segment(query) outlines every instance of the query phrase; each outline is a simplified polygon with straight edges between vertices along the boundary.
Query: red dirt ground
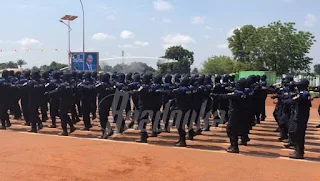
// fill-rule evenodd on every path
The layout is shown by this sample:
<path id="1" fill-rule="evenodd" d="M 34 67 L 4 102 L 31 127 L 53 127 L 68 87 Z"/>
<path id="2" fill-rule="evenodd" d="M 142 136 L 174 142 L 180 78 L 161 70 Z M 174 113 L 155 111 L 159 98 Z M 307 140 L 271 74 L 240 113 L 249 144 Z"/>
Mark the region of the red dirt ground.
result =
<path id="1" fill-rule="evenodd" d="M 228 146 L 228 139 L 225 132 L 224 126 L 217 128 L 211 128 L 211 131 L 196 137 L 194 141 L 187 141 L 188 148 L 177 148 L 172 146 L 178 138 L 177 130 L 173 129 L 171 133 L 163 133 L 157 138 L 150 138 L 148 144 L 138 144 L 133 141 L 139 136 L 137 130 L 128 130 L 125 134 L 115 136 L 109 140 L 101 140 L 94 138 L 100 134 L 98 120 L 94 121 L 94 129 L 89 132 L 77 131 L 68 137 L 55 136 L 62 129 L 50 129 L 46 127 L 37 134 L 26 133 L 27 127 L 21 125 L 22 121 L 13 121 L 13 126 L 6 131 L 0 131 L 1 158 L 0 165 L 0 181 L 6 181 L 25 180 L 36 181 L 44 180 L 48 181 L 65 180 L 71 181 L 102 180 L 137 180 L 141 181 L 188 180 L 234 180 L 238 181 L 255 180 L 308 181 L 320 180 L 318 173 L 320 166 L 320 129 L 314 128 L 319 123 L 317 110 L 320 100 L 314 100 L 306 137 L 306 160 L 291 160 L 286 157 L 292 150 L 284 149 L 283 144 L 277 141 L 277 133 L 272 132 L 277 126 L 272 117 L 273 106 L 272 101 L 268 100 L 267 105 L 268 120 L 256 126 L 250 135 L 251 141 L 247 147 L 240 146 L 241 153 L 237 155 L 225 153 L 225 150 Z M 77 128 L 83 127 L 80 123 Z"/>

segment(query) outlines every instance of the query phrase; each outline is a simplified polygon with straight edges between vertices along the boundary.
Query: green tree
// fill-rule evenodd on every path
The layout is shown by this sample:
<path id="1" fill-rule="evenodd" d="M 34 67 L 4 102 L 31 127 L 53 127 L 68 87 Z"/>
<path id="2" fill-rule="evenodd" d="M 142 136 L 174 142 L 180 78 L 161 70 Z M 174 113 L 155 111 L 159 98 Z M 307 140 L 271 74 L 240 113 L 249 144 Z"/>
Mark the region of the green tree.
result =
<path id="1" fill-rule="evenodd" d="M 307 56 L 311 47 L 315 43 L 314 36 L 309 32 L 297 31 L 294 27 L 295 23 L 288 23 L 274 22 L 269 25 L 265 28 L 266 36 L 264 43 L 262 47 L 264 54 L 263 59 L 267 68 L 275 71 L 279 74 L 285 74 L 289 72 L 305 71 L 309 71 L 312 58 Z"/>
<path id="2" fill-rule="evenodd" d="M 315 66 L 314 64 L 314 72 L 316 75 L 320 75 L 320 64 L 316 64 Z"/>
<path id="3" fill-rule="evenodd" d="M 164 56 L 162 58 L 172 59 L 178 61 L 176 62 L 164 63 L 160 61 L 160 62 L 157 63 L 158 68 L 160 73 L 178 73 L 182 74 L 186 73 L 190 73 L 191 69 L 192 68 L 190 68 L 194 61 L 194 54 L 193 52 L 183 48 L 182 46 L 172 46 L 167 49 Z"/>
<path id="4" fill-rule="evenodd" d="M 195 68 L 190 72 L 193 74 L 198 74 L 199 72 L 197 68 Z"/>
<path id="5" fill-rule="evenodd" d="M 32 72 L 40 71 L 40 70 L 37 66 L 33 66 L 31 69 Z"/>
<path id="6" fill-rule="evenodd" d="M 51 69 L 54 70 L 59 70 L 68 66 L 68 65 L 55 62 L 56 61 L 54 61 L 49 64 L 51 65 L 44 65 L 40 66 L 40 70 L 43 71 L 47 71 Z"/>
<path id="7" fill-rule="evenodd" d="M 127 73 L 130 72 L 134 73 L 136 72 L 140 74 L 151 73 L 155 72 L 154 68 L 153 68 L 149 66 L 145 63 L 141 62 L 132 62 L 127 69 Z"/>
<path id="8" fill-rule="evenodd" d="M 267 70 L 276 71 L 277 75 L 296 72 L 305 72 L 310 70 L 310 65 L 312 58 L 307 56 L 311 47 L 315 41 L 314 36 L 309 32 L 298 31 L 294 27 L 295 23 L 290 22 L 288 23 L 283 23 L 279 21 L 271 23 L 267 26 L 255 28 L 251 25 L 247 25 L 239 29 L 234 31 L 234 35 L 228 38 L 230 48 L 233 54 L 235 60 L 243 62 L 253 62 L 257 70 Z"/>
<path id="9" fill-rule="evenodd" d="M 255 65 L 253 63 L 247 62 L 234 62 L 233 68 L 233 72 L 248 71 L 255 70 Z"/>
<path id="10" fill-rule="evenodd" d="M 215 56 L 208 58 L 203 64 L 203 66 L 202 73 L 207 74 L 228 74 L 233 73 L 234 69 L 234 66 L 236 62 L 231 59 L 233 58 L 226 56 Z"/>
<path id="11" fill-rule="evenodd" d="M 0 63 L 0 69 L 6 69 L 7 67 L 7 63 Z"/>
<path id="12" fill-rule="evenodd" d="M 16 62 L 20 68 L 21 69 L 23 65 L 24 65 L 28 64 L 22 59 L 18 59 L 20 60 L 16 60 L 18 61 Z"/>
<path id="13" fill-rule="evenodd" d="M 234 55 L 234 59 L 238 61 L 245 62 L 249 62 L 254 61 L 254 56 L 252 56 L 252 52 L 258 42 L 258 40 L 257 31 L 255 27 L 251 25 L 245 25 L 239 29 L 235 29 L 232 36 L 228 38 L 229 43 L 229 47 Z"/>
<path id="14" fill-rule="evenodd" d="M 16 62 L 10 61 L 7 63 L 6 64 L 6 68 L 18 68 L 18 64 Z"/>
<path id="15" fill-rule="evenodd" d="M 101 70 L 104 72 L 111 72 L 112 70 L 112 66 L 108 65 L 106 62 L 101 62 Z"/>
<path id="16" fill-rule="evenodd" d="M 112 72 L 125 73 L 126 73 L 126 70 L 128 70 L 128 65 L 121 63 L 122 64 L 118 64 L 113 67 Z"/>

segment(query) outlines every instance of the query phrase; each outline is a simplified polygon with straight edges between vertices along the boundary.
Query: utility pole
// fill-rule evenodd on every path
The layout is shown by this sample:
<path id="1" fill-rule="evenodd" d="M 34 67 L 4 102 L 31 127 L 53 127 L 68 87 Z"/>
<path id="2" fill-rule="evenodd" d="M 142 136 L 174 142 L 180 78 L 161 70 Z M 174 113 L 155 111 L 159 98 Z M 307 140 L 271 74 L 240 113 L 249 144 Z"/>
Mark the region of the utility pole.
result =
<path id="1" fill-rule="evenodd" d="M 124 62 L 124 51 L 122 49 L 122 64 L 124 73 L 126 73 L 126 70 Z"/>
<path id="2" fill-rule="evenodd" d="M 81 6 L 82 6 L 83 20 L 83 71 L 84 69 L 85 55 L 85 20 L 84 7 L 82 1 L 83 0 L 80 0 Z"/>
<path id="3" fill-rule="evenodd" d="M 71 40 L 70 33 L 72 30 L 70 26 L 70 21 L 73 21 L 79 17 L 77 16 L 70 15 L 66 15 L 60 19 L 60 22 L 64 24 L 68 27 L 68 47 L 69 51 L 68 49 L 69 53 L 68 51 L 69 63 L 69 69 L 71 69 Z M 64 20 L 68 22 L 66 24 L 64 21 Z"/>

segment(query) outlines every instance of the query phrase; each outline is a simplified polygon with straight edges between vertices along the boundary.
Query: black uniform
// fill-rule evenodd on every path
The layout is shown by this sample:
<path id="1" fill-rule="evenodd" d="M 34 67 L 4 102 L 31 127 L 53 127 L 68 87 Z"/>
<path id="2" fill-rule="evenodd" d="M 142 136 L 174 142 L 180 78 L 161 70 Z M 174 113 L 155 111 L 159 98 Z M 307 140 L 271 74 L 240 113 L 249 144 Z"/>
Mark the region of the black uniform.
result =
<path id="1" fill-rule="evenodd" d="M 227 127 L 227 133 L 230 140 L 231 145 L 230 146 L 227 150 L 229 152 L 235 153 L 239 153 L 238 142 L 238 137 L 241 133 L 242 131 L 241 129 L 245 123 L 246 116 L 245 114 L 245 110 L 243 105 L 246 104 L 246 95 L 244 92 L 246 84 L 246 80 L 244 79 L 240 79 L 237 84 L 236 90 L 234 92 L 226 94 L 219 94 L 221 95 L 214 94 L 215 97 L 217 97 L 222 100 L 225 99 L 229 100 L 229 119 Z"/>
<path id="2" fill-rule="evenodd" d="M 64 136 L 68 136 L 67 125 L 71 126 L 70 127 L 70 133 L 74 132 L 76 129 L 74 126 L 68 113 L 69 112 L 73 102 L 73 89 L 70 83 L 70 75 L 67 73 L 66 72 L 63 76 L 62 82 L 60 83 L 56 89 L 47 93 L 47 94 L 52 95 L 56 95 L 59 99 L 59 115 L 61 119 L 61 125 L 63 132 L 58 135 Z"/>
<path id="3" fill-rule="evenodd" d="M 98 94 L 98 102 L 99 116 L 102 133 L 102 135 L 98 138 L 105 139 L 109 137 L 107 136 L 111 136 L 113 133 L 112 128 L 108 120 L 109 113 L 111 108 L 115 90 L 111 82 L 110 81 L 110 75 L 108 74 L 102 74 L 100 77 L 100 82 L 96 85 L 96 89 Z"/>
<path id="4" fill-rule="evenodd" d="M 186 136 L 185 125 L 187 124 L 189 130 L 188 135 L 189 133 L 189 139 L 192 140 L 195 134 L 192 128 L 192 124 L 190 124 L 190 119 L 192 112 L 192 105 L 193 97 L 192 92 L 189 88 L 189 86 L 190 80 L 188 76 L 185 76 L 182 80 L 179 88 L 172 91 L 171 93 L 174 97 L 175 99 L 176 107 L 174 111 L 171 113 L 174 114 L 176 110 L 178 114 L 176 118 L 176 126 L 178 130 L 179 136 L 179 140 L 176 146 L 183 147 L 187 146 L 186 145 Z"/>
<path id="5" fill-rule="evenodd" d="M 58 113 L 59 107 L 59 95 L 57 94 L 53 94 L 51 95 L 47 95 L 49 96 L 50 112 L 50 116 L 52 123 L 49 127 L 50 128 L 55 128 L 57 127 L 56 122 L 56 117 L 60 114 Z M 45 91 L 48 92 L 55 90 L 62 82 L 60 78 L 60 72 L 54 72 L 50 81 L 50 82 L 45 85 Z"/>
<path id="6" fill-rule="evenodd" d="M 85 127 L 81 130 L 88 131 L 93 127 L 92 126 L 90 118 L 90 113 L 92 112 L 94 105 L 93 105 L 96 99 L 95 94 L 96 96 L 96 88 L 95 81 L 92 79 L 91 74 L 90 72 L 86 72 L 85 75 L 83 82 L 79 84 L 79 88 L 81 92 L 81 104 L 82 102 L 81 108 L 82 106 L 83 119 Z"/>
<path id="7" fill-rule="evenodd" d="M 41 80 L 40 81 L 40 76 L 39 72 L 33 72 L 32 75 L 32 80 L 30 80 L 27 84 L 29 91 L 29 111 L 30 115 L 31 129 L 29 132 L 33 132 L 36 133 L 38 129 L 39 129 L 39 130 L 43 128 L 42 122 L 39 116 L 39 112 L 38 109 L 39 109 L 41 105 L 43 100 L 44 100 L 45 86 Z"/>
<path id="8" fill-rule="evenodd" d="M 2 77 L 4 77 L 0 79 L 0 94 L 3 95 L 7 95 L 5 96 L 1 96 L 0 101 L 0 113 L 1 125 L 0 129 L 6 129 L 7 125 L 6 124 L 9 120 L 8 110 L 10 106 L 11 101 L 10 98 L 11 84 L 8 80 L 8 71 L 4 70 L 2 73 Z"/>
<path id="9" fill-rule="evenodd" d="M 293 144 L 295 148 L 295 150 L 291 155 L 290 153 L 290 158 L 300 159 L 304 158 L 304 153 L 305 135 L 309 118 L 310 113 L 311 101 L 311 97 L 308 91 L 307 90 L 309 83 L 310 82 L 306 79 L 302 79 L 298 84 L 298 88 L 300 92 L 296 96 L 291 99 L 286 100 L 285 99 L 284 104 L 294 104 L 295 108 L 294 116 L 290 117 L 293 119 L 289 128 L 289 135 Z"/>

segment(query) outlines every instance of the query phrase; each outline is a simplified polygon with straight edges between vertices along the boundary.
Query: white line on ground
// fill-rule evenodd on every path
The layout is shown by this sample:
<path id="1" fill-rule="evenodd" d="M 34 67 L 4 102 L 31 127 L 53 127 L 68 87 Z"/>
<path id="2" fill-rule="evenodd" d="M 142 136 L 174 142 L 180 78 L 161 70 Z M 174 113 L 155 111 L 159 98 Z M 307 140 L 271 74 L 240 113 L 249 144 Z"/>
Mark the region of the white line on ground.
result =
<path id="1" fill-rule="evenodd" d="M 110 139 L 86 138 L 82 138 L 70 136 L 65 136 L 65 137 L 57 135 L 39 134 L 35 133 L 23 132 L 17 132 L 23 134 L 25 134 L 37 136 L 42 135 L 40 136 L 56 137 L 70 139 L 88 140 L 95 141 L 106 142 L 110 142 L 120 144 L 128 144 L 145 146 L 158 147 L 160 147 L 157 145 L 153 145 L 145 143 L 140 143 L 124 141 L 119 141 Z M 212 153 L 229 154 L 225 151 L 215 150 L 205 150 L 188 148 L 176 147 L 166 147 L 168 148 L 177 149 L 181 149 L 188 150 L 205 152 Z M 292 159 L 285 157 L 278 157 L 275 159 L 281 159 L 295 161 L 300 161 L 312 163 L 318 163 L 320 162 L 308 160 L 300 160 Z M 236 155 L 243 156 L 251 156 L 247 154 L 240 154 L 242 153 Z M 17 133 L 16 131 L 5 130 L 8 131 Z M 226 143 L 221 143 L 226 145 L 228 144 Z M 287 149 L 282 149 L 285 150 Z"/>

